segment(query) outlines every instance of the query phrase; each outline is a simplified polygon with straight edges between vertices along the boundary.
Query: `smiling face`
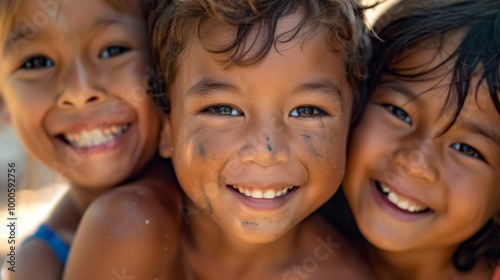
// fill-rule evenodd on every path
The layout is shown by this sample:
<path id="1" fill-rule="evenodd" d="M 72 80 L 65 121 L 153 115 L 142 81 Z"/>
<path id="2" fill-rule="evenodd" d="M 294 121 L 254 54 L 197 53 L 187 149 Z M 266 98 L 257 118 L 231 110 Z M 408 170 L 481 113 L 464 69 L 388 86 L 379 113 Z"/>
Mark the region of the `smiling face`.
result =
<path id="1" fill-rule="evenodd" d="M 256 243 L 273 241 L 280 237 L 329 199 L 337 189 L 344 172 L 346 143 L 352 107 L 352 91 L 343 73 L 344 65 L 341 54 L 334 53 L 329 49 L 323 31 L 311 35 L 276 45 L 279 51 L 273 50 L 260 62 L 248 67 L 228 67 L 220 62 L 225 56 L 207 52 L 194 37 L 182 54 L 175 80 L 169 87 L 171 106 L 170 120 L 165 127 L 162 154 L 166 156 L 171 156 L 180 185 L 192 201 L 209 213 L 218 224 L 230 235 L 245 241 Z M 213 24 L 207 31 L 205 38 L 210 38 L 215 45 L 220 45 L 223 39 L 216 34 L 231 34 L 234 30 L 225 25 Z M 278 34 L 296 24 L 296 16 L 280 21 Z"/>
<path id="2" fill-rule="evenodd" d="M 129 2 L 123 5 L 123 11 L 118 11 L 102 0 L 80 1 L 72 0 L 53 6 L 48 10 L 41 7 L 39 1 L 28 0 L 22 2 L 2 51 L 0 71 L 0 96 L 4 101 L 12 123 L 25 146 L 33 155 L 50 167 L 68 177 L 74 185 L 98 187 L 116 185 L 137 172 L 152 156 L 156 150 L 160 124 L 160 118 L 153 103 L 146 94 L 147 87 L 148 43 L 145 25 L 138 8 Z"/>
<path id="3" fill-rule="evenodd" d="M 453 252 L 456 247 L 475 233 L 494 215 L 500 211 L 500 133 L 498 129 L 500 115 L 493 105 L 487 88 L 484 83 L 478 88 L 477 99 L 475 90 L 478 79 L 472 79 L 471 91 L 456 122 L 450 129 L 445 131 L 451 120 L 453 110 L 443 111 L 450 87 L 453 61 L 418 78 L 404 79 L 386 74 L 382 75 L 381 83 L 375 89 L 361 121 L 353 133 L 350 146 L 346 177 L 343 185 L 345 193 L 361 232 L 374 246 L 387 251 L 446 250 Z M 453 43 L 448 43 L 441 53 L 436 54 L 436 48 L 412 49 L 400 55 L 393 69 L 409 69 L 403 74 L 414 74 L 436 66 L 443 61 L 443 57 L 457 46 Z M 426 58 L 433 58 L 431 65 L 422 65 Z"/>

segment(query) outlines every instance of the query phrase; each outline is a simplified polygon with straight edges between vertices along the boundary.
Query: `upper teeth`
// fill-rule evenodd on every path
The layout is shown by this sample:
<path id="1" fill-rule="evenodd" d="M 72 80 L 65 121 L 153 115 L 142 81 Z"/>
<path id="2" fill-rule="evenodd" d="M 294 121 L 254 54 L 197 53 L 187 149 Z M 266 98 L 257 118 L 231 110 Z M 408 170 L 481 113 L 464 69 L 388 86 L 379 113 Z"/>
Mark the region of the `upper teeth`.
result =
<path id="1" fill-rule="evenodd" d="M 125 131 L 128 129 L 129 125 L 125 125 L 117 126 L 115 125 L 105 129 L 94 129 L 89 131 L 85 130 L 78 133 L 66 134 L 63 135 L 66 140 L 73 146 L 79 148 L 87 148 L 100 145 L 106 143 L 110 142 L 115 139 Z"/>
<path id="2" fill-rule="evenodd" d="M 398 197 L 398 196 L 395 192 L 391 191 L 388 187 L 382 184 L 379 185 L 384 193 L 388 194 L 388 195 L 387 199 L 399 208 L 410 212 L 419 212 L 424 210 L 427 208 L 424 206 L 416 205 L 409 201 L 407 201 L 402 198 Z"/>
<path id="3" fill-rule="evenodd" d="M 270 189 L 265 191 L 260 190 L 256 189 L 254 190 L 250 190 L 246 188 L 241 186 L 237 186 L 233 185 L 232 187 L 236 190 L 237 190 L 241 193 L 249 197 L 261 199 L 263 198 L 266 199 L 273 199 L 273 198 L 282 196 L 288 193 L 288 191 L 292 189 L 294 187 L 292 186 L 287 186 L 276 192 L 276 191 Z"/>

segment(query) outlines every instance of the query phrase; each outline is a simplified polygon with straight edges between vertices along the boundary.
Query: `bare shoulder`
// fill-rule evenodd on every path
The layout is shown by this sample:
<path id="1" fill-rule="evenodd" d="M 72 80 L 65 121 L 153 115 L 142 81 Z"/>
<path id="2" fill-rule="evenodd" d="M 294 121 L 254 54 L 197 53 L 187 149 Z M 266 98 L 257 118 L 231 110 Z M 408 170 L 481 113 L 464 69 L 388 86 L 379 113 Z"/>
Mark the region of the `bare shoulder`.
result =
<path id="1" fill-rule="evenodd" d="M 10 259 L 8 255 L 2 269 L 3 280 L 30 279 L 51 280 L 60 279 L 62 275 L 63 267 L 49 246 L 41 240 L 31 239 L 22 244 L 15 253 L 15 258 Z"/>
<path id="2" fill-rule="evenodd" d="M 104 226 L 104 230 L 108 230 L 117 234 L 124 233 L 120 227 L 133 225 L 133 227 L 138 229 L 169 226 L 169 222 L 175 222 L 179 215 L 177 209 L 178 205 L 182 203 L 182 197 L 180 191 L 173 187 L 162 187 L 145 184 L 138 183 L 117 188 L 112 190 L 98 198 L 89 206 L 81 222 L 97 222 Z M 133 231 L 126 234 L 135 232 Z"/>
<path id="3" fill-rule="evenodd" d="M 161 278 L 160 275 L 176 261 L 179 245 L 181 217 L 178 206 L 181 202 L 181 196 L 175 189 L 151 184 L 136 183 L 114 189 L 98 198 L 89 206 L 82 219 L 73 243 L 65 274 L 65 279 L 110 279 L 118 275 L 125 273 L 138 279 Z M 92 267 L 92 271 L 88 271 L 87 267 Z"/>
<path id="4" fill-rule="evenodd" d="M 318 215 L 312 213 L 312 216 L 305 221 L 303 238 L 306 250 L 301 266 L 304 273 L 312 273 L 315 275 L 314 279 L 349 279 L 356 280 L 375 279 L 368 266 L 354 249 L 350 243 L 342 237 L 340 233 L 322 218 Z M 313 272 L 311 268 L 315 268 Z"/>

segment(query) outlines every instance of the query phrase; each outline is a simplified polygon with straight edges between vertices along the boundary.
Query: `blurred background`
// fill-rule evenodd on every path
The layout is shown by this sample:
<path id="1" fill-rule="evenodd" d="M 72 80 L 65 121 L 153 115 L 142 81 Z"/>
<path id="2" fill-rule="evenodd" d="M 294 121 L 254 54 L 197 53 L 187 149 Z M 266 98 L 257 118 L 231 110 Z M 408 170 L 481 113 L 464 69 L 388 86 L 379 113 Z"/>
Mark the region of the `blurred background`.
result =
<path id="1" fill-rule="evenodd" d="M 8 222 L 7 195 L 7 174 L 8 164 L 14 162 L 15 166 L 16 190 L 16 206 L 15 213 L 17 218 L 16 237 L 16 247 L 18 247 L 21 241 L 28 235 L 32 233 L 40 222 L 49 214 L 51 209 L 54 204 L 66 190 L 63 178 L 57 175 L 26 154 L 12 128 L 0 125 L 0 236 L 0 260 L 2 264 L 10 246 L 7 241 L 10 231 L 7 227 Z"/>

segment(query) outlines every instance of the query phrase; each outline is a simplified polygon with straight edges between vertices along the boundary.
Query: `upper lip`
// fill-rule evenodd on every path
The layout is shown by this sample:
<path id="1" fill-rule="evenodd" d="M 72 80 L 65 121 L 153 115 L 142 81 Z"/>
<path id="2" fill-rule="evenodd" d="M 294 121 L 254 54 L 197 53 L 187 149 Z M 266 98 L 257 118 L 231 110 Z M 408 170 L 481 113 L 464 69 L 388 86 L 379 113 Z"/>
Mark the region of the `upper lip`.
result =
<path id="1" fill-rule="evenodd" d="M 418 195 L 414 193 L 407 188 L 402 186 L 401 185 L 400 183 L 396 184 L 391 184 L 385 181 L 375 179 L 371 179 L 373 180 L 388 187 L 389 189 L 395 193 L 400 197 L 405 200 L 419 205 L 425 206 L 426 208 L 430 208 L 427 203 L 423 203 L 424 199 L 423 199 Z"/>
<path id="2" fill-rule="evenodd" d="M 261 182 L 233 182 L 231 183 L 227 183 L 227 185 L 231 186 L 242 187 L 251 191 L 254 190 L 259 190 L 263 191 L 272 190 L 276 192 L 281 190 L 286 187 L 298 187 L 299 185 L 289 182 L 269 182 L 265 183 Z"/>
<path id="3" fill-rule="evenodd" d="M 104 130 L 114 126 L 122 126 L 130 123 L 123 121 L 112 121 L 107 118 L 104 122 L 102 118 L 97 120 L 81 121 L 72 123 L 63 128 L 59 130 L 55 131 L 54 135 L 59 136 L 65 134 L 75 134 L 80 133 L 84 131 L 91 131 L 97 129 Z"/>

